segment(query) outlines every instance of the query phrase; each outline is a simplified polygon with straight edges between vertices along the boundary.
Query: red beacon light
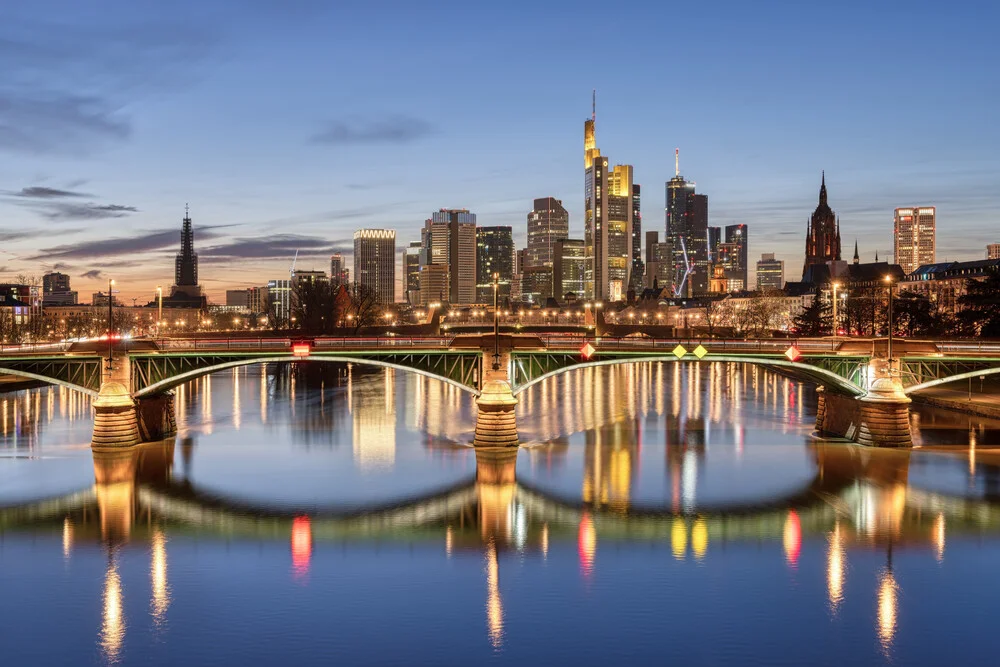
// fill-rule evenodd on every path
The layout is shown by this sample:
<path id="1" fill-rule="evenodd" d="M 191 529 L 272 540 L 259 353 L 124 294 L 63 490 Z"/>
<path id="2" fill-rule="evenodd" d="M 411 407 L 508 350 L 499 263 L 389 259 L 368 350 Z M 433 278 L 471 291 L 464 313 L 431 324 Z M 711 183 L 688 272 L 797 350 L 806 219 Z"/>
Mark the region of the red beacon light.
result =
<path id="1" fill-rule="evenodd" d="M 310 356 L 312 344 L 307 341 L 302 341 L 292 343 L 292 353 L 294 357 L 303 358 Z"/>

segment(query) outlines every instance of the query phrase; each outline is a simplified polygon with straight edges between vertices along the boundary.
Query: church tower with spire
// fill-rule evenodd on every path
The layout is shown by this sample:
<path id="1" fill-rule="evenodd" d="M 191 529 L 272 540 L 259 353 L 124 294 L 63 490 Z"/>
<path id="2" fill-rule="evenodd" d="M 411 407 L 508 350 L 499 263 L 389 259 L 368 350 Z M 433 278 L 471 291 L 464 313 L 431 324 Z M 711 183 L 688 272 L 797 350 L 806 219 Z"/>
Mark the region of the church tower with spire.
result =
<path id="1" fill-rule="evenodd" d="M 803 279 L 808 275 L 810 265 L 822 265 L 830 261 L 841 261 L 841 242 L 839 220 L 828 204 L 824 170 L 821 179 L 821 186 L 819 196 L 819 202 L 807 225 L 807 230 Z"/>

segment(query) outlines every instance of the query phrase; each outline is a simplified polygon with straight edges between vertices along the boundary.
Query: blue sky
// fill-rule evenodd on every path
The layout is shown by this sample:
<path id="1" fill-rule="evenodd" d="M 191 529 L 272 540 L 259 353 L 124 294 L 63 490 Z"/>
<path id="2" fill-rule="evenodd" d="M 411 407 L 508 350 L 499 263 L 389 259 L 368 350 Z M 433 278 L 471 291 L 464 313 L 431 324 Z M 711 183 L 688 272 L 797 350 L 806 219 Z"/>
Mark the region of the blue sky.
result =
<path id="1" fill-rule="evenodd" d="M 64 269 L 84 297 L 114 276 L 127 296 L 147 297 L 157 284 L 170 285 L 185 201 L 192 205 L 202 282 L 212 294 L 286 275 L 292 254 L 300 248 L 300 268 L 327 268 L 331 250 L 349 251 L 357 227 L 393 227 L 400 249 L 413 239 L 430 212 L 442 207 L 469 207 L 484 225 L 512 225 L 521 246 L 532 198 L 555 195 L 570 209 L 572 235 L 583 237 L 582 125 L 590 112 L 591 89 L 597 88 L 597 144 L 612 161 L 632 164 L 643 189 L 643 228 L 663 231 L 663 184 L 673 173 L 673 149 L 680 147 L 682 173 L 709 196 L 711 225 L 749 224 L 751 258 L 773 251 L 786 261 L 786 278 L 798 278 L 806 221 L 816 203 L 821 169 L 826 170 L 831 206 L 840 215 L 846 255 L 858 238 L 864 259 L 891 254 L 892 209 L 899 205 L 937 205 L 939 259 L 980 259 L 986 243 L 1000 241 L 1000 130 L 995 120 L 1000 96 L 994 29 L 1000 16 L 991 3 L 609 2 L 341 2 L 261 0 L 144 1 L 4 0 L 0 30 L 0 282 L 17 273 Z"/>

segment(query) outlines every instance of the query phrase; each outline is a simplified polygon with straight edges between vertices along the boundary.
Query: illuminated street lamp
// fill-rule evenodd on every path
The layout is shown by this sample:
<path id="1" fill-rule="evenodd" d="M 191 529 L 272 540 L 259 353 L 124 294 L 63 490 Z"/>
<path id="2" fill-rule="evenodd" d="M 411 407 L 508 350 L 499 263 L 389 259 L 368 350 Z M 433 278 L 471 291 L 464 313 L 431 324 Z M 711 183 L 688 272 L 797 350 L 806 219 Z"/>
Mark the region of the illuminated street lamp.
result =
<path id="1" fill-rule="evenodd" d="M 891 371 L 892 357 L 892 340 L 893 318 L 893 279 L 891 275 L 884 276 L 884 280 L 887 285 L 888 293 L 888 309 L 887 318 L 888 320 L 887 353 Z"/>
<path id="2" fill-rule="evenodd" d="M 837 303 L 837 291 L 840 286 L 840 283 L 835 281 L 831 284 L 832 292 L 832 319 L 833 329 L 832 333 L 835 338 L 838 333 Z"/>
<path id="3" fill-rule="evenodd" d="M 108 369 L 110 374 L 112 369 L 113 357 L 113 287 L 115 283 L 114 279 L 109 279 L 108 296 L 109 305 L 108 328 Z"/>

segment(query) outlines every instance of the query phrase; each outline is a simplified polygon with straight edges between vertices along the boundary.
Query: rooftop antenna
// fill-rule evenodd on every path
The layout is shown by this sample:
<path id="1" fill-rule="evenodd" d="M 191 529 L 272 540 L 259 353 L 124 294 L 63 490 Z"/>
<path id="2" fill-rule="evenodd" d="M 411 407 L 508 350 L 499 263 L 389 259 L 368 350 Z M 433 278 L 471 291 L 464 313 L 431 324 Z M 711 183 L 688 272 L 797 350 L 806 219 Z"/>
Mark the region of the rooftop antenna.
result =
<path id="1" fill-rule="evenodd" d="M 592 122 L 596 122 L 596 89 L 592 89 Z"/>
<path id="2" fill-rule="evenodd" d="M 185 203 L 185 218 L 189 218 L 189 207 L 188 203 Z"/>
<path id="3" fill-rule="evenodd" d="M 675 176 L 679 176 L 679 148 L 675 148 Z"/>

